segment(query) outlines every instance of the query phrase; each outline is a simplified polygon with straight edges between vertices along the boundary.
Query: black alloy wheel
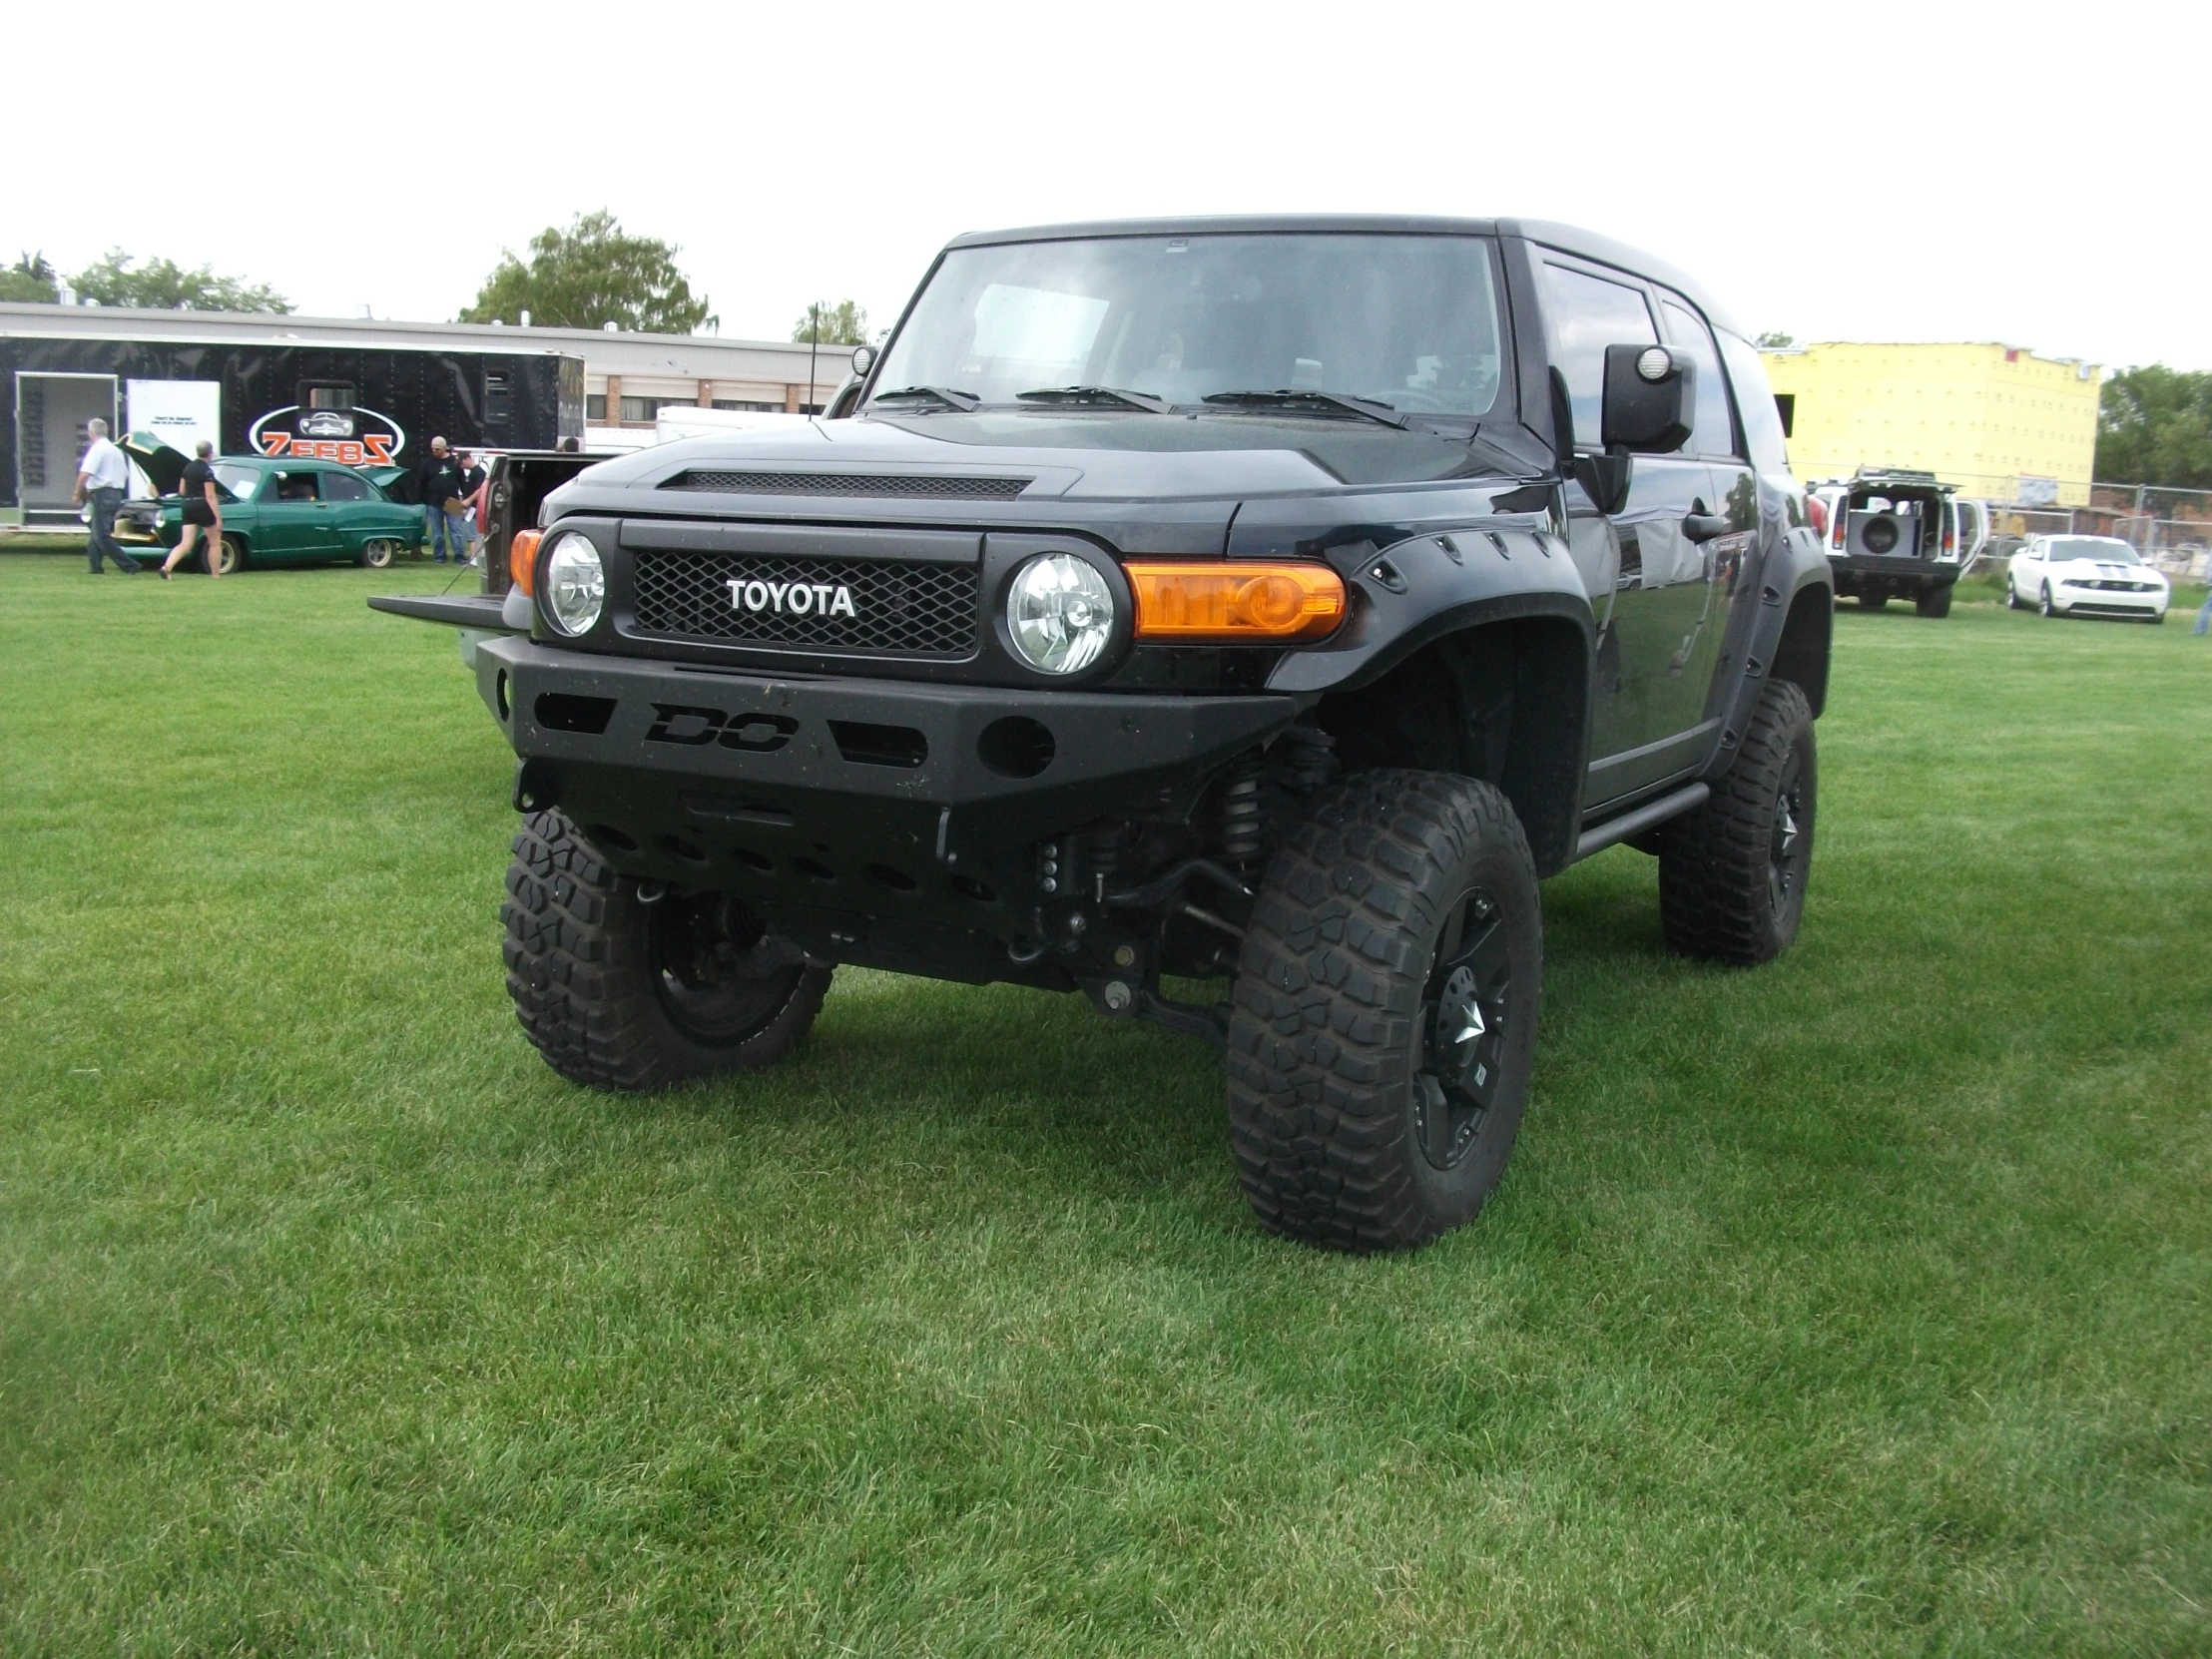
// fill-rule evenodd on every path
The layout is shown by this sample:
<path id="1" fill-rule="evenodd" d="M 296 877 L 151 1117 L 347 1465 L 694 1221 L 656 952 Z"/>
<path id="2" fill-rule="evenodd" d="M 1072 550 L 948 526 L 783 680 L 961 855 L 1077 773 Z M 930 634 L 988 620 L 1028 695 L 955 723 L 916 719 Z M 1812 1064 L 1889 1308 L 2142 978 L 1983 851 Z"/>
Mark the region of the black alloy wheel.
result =
<path id="1" fill-rule="evenodd" d="M 1411 1100 L 1416 1141 L 1427 1162 L 1437 1170 L 1451 1170 L 1473 1152 L 1483 1120 L 1498 1099 L 1506 1058 L 1505 1039 L 1511 1012 L 1512 974 L 1505 923 L 1496 899 L 1485 889 L 1475 886 L 1453 903 L 1438 943 L 1422 1001 L 1421 1022 L 1425 1037 L 1422 1069 L 1416 1074 Z"/>
<path id="2" fill-rule="evenodd" d="M 1807 789 L 1805 750 L 1794 748 L 1787 753 L 1772 819 L 1767 876 L 1770 906 L 1776 915 L 1789 914 L 1792 900 L 1801 892 L 1810 862 L 1812 814 Z"/>
<path id="3" fill-rule="evenodd" d="M 769 939 L 766 926 L 736 898 L 715 891 L 666 896 L 648 906 L 647 965 L 657 999 L 671 1023 L 691 1041 L 709 1048 L 738 1047 L 760 1033 L 789 1000 L 806 968 L 803 956 L 794 948 L 779 949 Z"/>

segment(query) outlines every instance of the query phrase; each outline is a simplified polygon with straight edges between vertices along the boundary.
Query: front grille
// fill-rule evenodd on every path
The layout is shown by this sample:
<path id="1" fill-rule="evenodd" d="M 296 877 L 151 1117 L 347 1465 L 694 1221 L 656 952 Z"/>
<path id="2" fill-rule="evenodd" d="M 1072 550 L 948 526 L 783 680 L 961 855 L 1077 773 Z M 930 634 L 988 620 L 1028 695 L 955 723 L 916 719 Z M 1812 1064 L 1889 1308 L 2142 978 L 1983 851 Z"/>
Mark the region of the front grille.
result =
<path id="1" fill-rule="evenodd" d="M 968 657 L 976 647 L 979 574 L 976 566 L 938 562 L 726 555 L 672 550 L 639 550 L 633 558 L 636 627 L 645 632 L 776 648 L 950 658 Z M 853 614 L 816 611 L 795 615 L 787 606 L 793 585 L 847 590 Z M 787 608 L 746 610 L 733 602 L 732 582 L 778 585 L 786 590 Z"/>
<path id="2" fill-rule="evenodd" d="M 933 475 L 889 475 L 780 471 L 740 471 L 687 469 L 664 482 L 660 488 L 729 493 L 759 493 L 853 497 L 891 497 L 978 500 L 1012 500 L 1033 480 L 1021 477 Z"/>

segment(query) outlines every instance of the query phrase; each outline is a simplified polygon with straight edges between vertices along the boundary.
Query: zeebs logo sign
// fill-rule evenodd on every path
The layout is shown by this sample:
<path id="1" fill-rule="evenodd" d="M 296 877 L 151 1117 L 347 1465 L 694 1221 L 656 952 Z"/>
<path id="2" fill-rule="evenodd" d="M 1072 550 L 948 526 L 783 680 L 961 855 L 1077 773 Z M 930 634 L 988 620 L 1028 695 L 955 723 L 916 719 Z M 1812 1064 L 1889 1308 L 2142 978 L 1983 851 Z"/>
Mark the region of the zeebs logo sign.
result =
<path id="1" fill-rule="evenodd" d="M 397 465 L 406 434 L 391 417 L 365 407 L 305 409 L 296 404 L 265 412 L 249 429 L 249 440 L 258 452 L 272 458 L 299 457 L 334 461 L 351 466 Z"/>

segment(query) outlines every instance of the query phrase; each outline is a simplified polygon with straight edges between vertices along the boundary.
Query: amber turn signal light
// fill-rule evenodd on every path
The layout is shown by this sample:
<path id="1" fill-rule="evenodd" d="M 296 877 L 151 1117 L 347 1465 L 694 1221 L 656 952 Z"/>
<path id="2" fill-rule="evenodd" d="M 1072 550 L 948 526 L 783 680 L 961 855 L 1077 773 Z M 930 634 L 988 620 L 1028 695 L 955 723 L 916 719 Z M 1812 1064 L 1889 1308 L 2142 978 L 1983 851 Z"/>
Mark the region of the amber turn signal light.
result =
<path id="1" fill-rule="evenodd" d="M 1204 564 L 1133 561 L 1124 566 L 1136 598 L 1135 637 L 1142 641 L 1189 643 L 1300 643 L 1324 638 L 1340 627 L 1348 608 L 1345 584 L 1331 567 L 1318 563 L 1213 562 Z"/>
<path id="2" fill-rule="evenodd" d="M 543 536 L 542 530 L 532 528 L 515 531 L 510 541 L 509 570 L 513 585 L 526 596 L 534 596 L 534 572 L 535 558 Z"/>

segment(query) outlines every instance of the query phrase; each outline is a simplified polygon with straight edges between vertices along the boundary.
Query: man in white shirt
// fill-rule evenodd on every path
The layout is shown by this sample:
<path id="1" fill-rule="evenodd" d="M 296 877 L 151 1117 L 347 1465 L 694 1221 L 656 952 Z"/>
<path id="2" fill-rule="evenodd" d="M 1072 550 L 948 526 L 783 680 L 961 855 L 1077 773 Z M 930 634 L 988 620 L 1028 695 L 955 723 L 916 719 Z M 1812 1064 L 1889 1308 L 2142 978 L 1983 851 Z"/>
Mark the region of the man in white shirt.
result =
<path id="1" fill-rule="evenodd" d="M 104 555 L 112 557 L 125 574 L 137 574 L 141 567 L 124 552 L 113 536 L 114 523 L 128 483 L 128 462 L 122 451 L 110 440 L 107 421 L 95 417 L 87 424 L 92 440 L 81 462 L 72 499 L 78 503 L 91 502 L 91 521 L 88 549 L 91 573 L 102 574 Z"/>

